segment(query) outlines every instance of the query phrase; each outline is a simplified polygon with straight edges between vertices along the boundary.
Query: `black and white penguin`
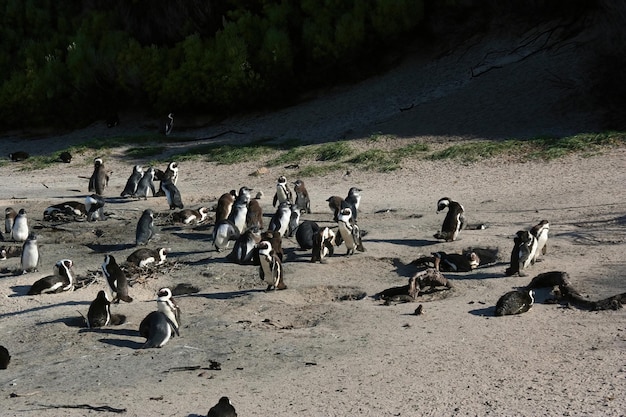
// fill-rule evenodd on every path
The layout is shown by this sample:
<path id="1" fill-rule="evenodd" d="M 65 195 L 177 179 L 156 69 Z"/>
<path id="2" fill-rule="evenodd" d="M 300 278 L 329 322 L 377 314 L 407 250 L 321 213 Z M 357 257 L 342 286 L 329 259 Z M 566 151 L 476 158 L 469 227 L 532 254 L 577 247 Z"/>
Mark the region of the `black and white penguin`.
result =
<path id="1" fill-rule="evenodd" d="M 32 232 L 24 243 L 22 247 L 21 262 L 21 268 L 24 275 L 29 272 L 36 271 L 39 263 L 39 253 L 37 243 L 37 238 Z"/>
<path id="2" fill-rule="evenodd" d="M 229 216 L 237 196 L 236 190 L 232 190 L 228 193 L 222 194 L 218 200 L 216 208 L 216 223 L 217 223 L 228 218 Z"/>
<path id="3" fill-rule="evenodd" d="M 533 290 L 522 291 L 514 290 L 503 295 L 497 302 L 495 310 L 495 316 L 499 316 L 520 314 L 529 311 L 534 302 L 534 297 Z"/>
<path id="4" fill-rule="evenodd" d="M 87 218 L 88 221 L 105 220 L 104 212 L 104 208 L 105 202 L 104 198 L 97 194 L 93 194 L 86 197 L 84 202 Z"/>
<path id="5" fill-rule="evenodd" d="M 159 189 L 155 196 L 165 196 L 165 192 L 163 188 L 163 183 L 169 179 L 174 185 L 177 185 L 178 176 L 179 170 L 179 166 L 177 162 L 173 161 L 168 164 L 168 165 L 165 171 L 157 169 L 154 177 L 160 181 L 159 185 Z"/>
<path id="6" fill-rule="evenodd" d="M 11 237 L 13 241 L 18 242 L 22 242 L 26 241 L 29 236 L 29 231 L 28 222 L 26 214 L 26 210 L 22 208 L 14 219 L 13 224 L 11 231 Z"/>
<path id="7" fill-rule="evenodd" d="M 235 263 L 243 265 L 248 264 L 254 264 L 254 255 L 256 246 L 261 240 L 261 235 L 251 229 L 249 229 L 241 235 L 236 241 L 231 252 L 227 257 L 228 260 Z"/>
<path id="8" fill-rule="evenodd" d="M 300 224 L 301 211 L 294 205 L 292 205 L 291 208 L 291 213 L 287 232 L 286 237 L 292 237 L 296 232 Z"/>
<path id="9" fill-rule="evenodd" d="M 153 167 L 149 167 L 147 171 L 145 171 L 137 186 L 136 190 L 132 197 L 139 198 L 144 198 L 146 201 L 150 191 L 154 197 L 155 193 L 155 185 L 154 187 L 155 170 Z"/>
<path id="10" fill-rule="evenodd" d="M 350 256 L 357 250 L 361 252 L 366 251 L 362 243 L 360 230 L 352 215 L 352 210 L 349 208 L 345 208 L 340 211 L 338 219 L 338 227 L 342 238 L 347 248 L 347 255 Z"/>
<path id="11" fill-rule="evenodd" d="M 127 262 L 131 264 L 135 265 L 139 267 L 143 267 L 156 262 L 156 265 L 160 265 L 165 262 L 168 250 L 167 248 L 152 249 L 146 248 L 140 248 L 131 253 L 127 258 Z"/>
<path id="12" fill-rule="evenodd" d="M 519 269 L 518 273 L 521 277 L 526 275 L 523 270 L 534 264 L 535 256 L 537 248 L 537 239 L 528 231 L 518 231 L 517 234 L 521 242 L 519 246 Z"/>
<path id="13" fill-rule="evenodd" d="M 145 209 L 142 214 L 138 221 L 136 229 L 136 245 L 143 245 L 147 244 L 149 240 L 153 237 L 155 232 L 154 227 L 154 212 L 150 209 Z"/>
<path id="14" fill-rule="evenodd" d="M 111 324 L 110 300 L 106 297 L 106 291 L 100 290 L 94 300 L 90 304 L 87 315 L 87 328 L 94 328 L 103 327 Z"/>
<path id="15" fill-rule="evenodd" d="M 246 218 L 246 227 L 250 229 L 261 230 L 264 228 L 263 217 L 263 212 L 258 200 L 259 199 L 255 198 L 250 200 L 248 204 Z"/>
<path id="16" fill-rule="evenodd" d="M 323 229 L 318 230 L 318 232 L 314 235 L 312 253 L 312 257 L 311 262 L 323 262 L 325 257 L 334 255 L 334 246 L 336 246 L 336 236 L 334 232 L 328 227 L 324 227 Z"/>
<path id="17" fill-rule="evenodd" d="M 458 254 L 454 253 L 450 254 L 441 251 L 432 253 L 434 260 L 434 269 L 445 272 L 469 272 L 478 267 L 480 263 L 480 259 L 476 253 L 472 252 L 465 254 Z"/>
<path id="18" fill-rule="evenodd" d="M 344 199 L 342 197 L 336 196 L 331 196 L 326 200 L 328 203 L 329 208 L 330 208 L 333 213 L 333 221 L 337 222 L 339 214 L 339 213 L 342 208 L 346 207 L 346 203 Z"/>
<path id="19" fill-rule="evenodd" d="M 141 322 L 139 328 L 139 332 L 141 336 L 147 339 L 142 348 L 160 348 L 164 346 L 174 334 L 179 336 L 180 320 L 180 309 L 172 297 L 172 291 L 168 288 L 161 288 L 157 294 L 157 311 L 150 312 Z"/>
<path id="20" fill-rule="evenodd" d="M 221 397 L 216 405 L 210 408 L 207 414 L 207 417 L 237 417 L 237 414 L 235 410 L 228 397 L 224 396 Z"/>
<path id="21" fill-rule="evenodd" d="M 174 114 L 170 112 L 167 117 L 164 127 L 164 131 L 163 131 L 166 136 L 170 135 L 173 129 L 174 119 Z"/>
<path id="22" fill-rule="evenodd" d="M 302 212 L 309 214 L 311 213 L 310 200 L 308 192 L 303 181 L 299 179 L 294 182 L 294 191 L 296 195 L 295 203 L 295 207 Z"/>
<path id="23" fill-rule="evenodd" d="M 173 213 L 172 216 L 173 221 L 180 223 L 186 224 L 186 225 L 194 223 L 197 224 L 203 223 L 208 218 L 209 214 L 209 209 L 206 207 L 201 207 L 197 209 L 184 209 L 180 211 Z"/>
<path id="24" fill-rule="evenodd" d="M 346 207 L 351 209 L 352 217 L 356 224 L 358 211 L 360 205 L 361 197 L 361 193 L 363 190 L 357 187 L 352 187 L 349 189 L 348 196 L 344 199 L 344 203 L 342 208 L 346 208 Z"/>
<path id="25" fill-rule="evenodd" d="M 279 231 L 275 231 L 265 230 L 261 235 L 261 241 L 268 241 L 271 245 L 273 251 L 280 260 L 282 262 L 284 258 L 284 252 L 282 246 L 282 236 Z M 255 263 L 258 263 L 258 258 L 255 258 Z"/>
<path id="26" fill-rule="evenodd" d="M 538 224 L 534 226 L 530 229 L 530 233 L 536 238 L 537 242 L 537 247 L 535 253 L 535 257 L 534 262 L 540 254 L 545 255 L 547 251 L 547 245 L 549 230 L 549 222 L 546 220 L 541 220 Z"/>
<path id="27" fill-rule="evenodd" d="M 72 159 L 72 156 L 70 152 L 65 151 L 59 154 L 59 160 L 64 163 L 70 163 Z"/>
<path id="28" fill-rule="evenodd" d="M 12 232 L 14 221 L 18 213 L 11 207 L 7 207 L 5 210 L 5 233 L 9 234 L 9 236 Z"/>
<path id="29" fill-rule="evenodd" d="M 268 228 L 269 231 L 277 231 L 283 236 L 287 235 L 292 213 L 291 206 L 288 202 L 284 202 L 278 205 L 277 210 L 271 219 Z"/>
<path id="30" fill-rule="evenodd" d="M 68 216 L 83 217 L 87 215 L 87 211 L 84 203 L 73 201 L 69 201 L 57 204 L 47 207 L 44 211 L 43 216 L 43 220 L 52 220 L 62 215 Z"/>
<path id="31" fill-rule="evenodd" d="M 301 250 L 308 250 L 313 248 L 314 242 L 314 236 L 320 229 L 319 225 L 316 222 L 308 220 L 304 220 L 298 227 L 296 231 L 296 239 L 299 245 Z"/>
<path id="32" fill-rule="evenodd" d="M 23 151 L 17 151 L 12 153 L 11 154 L 10 152 L 9 157 L 13 162 L 17 162 L 25 160 L 29 158 L 30 156 L 27 152 Z"/>
<path id="33" fill-rule="evenodd" d="M 120 196 L 124 198 L 131 197 L 136 193 L 139 184 L 144 174 L 143 167 L 140 165 L 135 165 L 132 172 L 127 181 L 123 191 L 121 192 Z"/>
<path id="34" fill-rule="evenodd" d="M 456 240 L 460 231 L 462 230 L 466 223 L 463 206 L 457 202 L 452 200 L 448 197 L 444 197 L 439 200 L 437 204 L 437 214 L 447 207 L 448 211 L 442 225 L 441 231 L 433 235 L 437 239 L 442 239 L 448 242 Z"/>
<path id="35" fill-rule="evenodd" d="M 292 204 L 292 195 L 287 185 L 287 180 L 285 176 L 282 175 L 277 178 L 276 190 L 275 194 L 273 198 L 273 205 L 275 208 L 277 204 L 287 203 Z"/>
<path id="36" fill-rule="evenodd" d="M 75 280 L 72 268 L 73 266 L 73 261 L 69 259 L 64 259 L 56 262 L 53 268 L 53 274 L 42 278 L 36 281 L 31 287 L 28 292 L 28 295 L 35 295 L 45 293 L 57 293 L 74 290 Z"/>
<path id="37" fill-rule="evenodd" d="M 165 194 L 170 210 L 179 209 L 184 209 L 184 205 L 182 201 L 182 197 L 180 192 L 177 187 L 171 180 L 167 179 L 160 184 Z"/>
<path id="38" fill-rule="evenodd" d="M 214 246 L 218 252 L 228 248 L 230 241 L 236 241 L 240 236 L 239 230 L 231 220 L 227 219 L 219 221 L 215 224 L 213 232 L 213 240 Z"/>
<path id="39" fill-rule="evenodd" d="M 284 282 L 282 263 L 273 250 L 271 243 L 268 241 L 261 241 L 257 246 L 260 265 L 259 270 L 260 274 L 260 278 L 268 284 L 266 291 L 275 290 L 282 290 L 287 288 Z"/>
<path id="40" fill-rule="evenodd" d="M 104 192 L 104 190 L 108 185 L 109 177 L 105 169 L 103 159 L 99 157 L 94 159 L 94 170 L 90 178 L 89 182 L 88 191 L 96 194 L 101 196 Z"/>
<path id="41" fill-rule="evenodd" d="M 10 362 L 11 357 L 7 348 L 1 345 L 0 346 L 0 369 L 7 369 Z"/>
<path id="42" fill-rule="evenodd" d="M 133 300 L 128 294 L 128 284 L 126 276 L 117 263 L 113 255 L 106 254 L 102 266 L 103 274 L 106 279 L 113 296 L 111 297 L 113 303 L 119 303 L 119 299 L 126 302 L 132 302 Z"/>

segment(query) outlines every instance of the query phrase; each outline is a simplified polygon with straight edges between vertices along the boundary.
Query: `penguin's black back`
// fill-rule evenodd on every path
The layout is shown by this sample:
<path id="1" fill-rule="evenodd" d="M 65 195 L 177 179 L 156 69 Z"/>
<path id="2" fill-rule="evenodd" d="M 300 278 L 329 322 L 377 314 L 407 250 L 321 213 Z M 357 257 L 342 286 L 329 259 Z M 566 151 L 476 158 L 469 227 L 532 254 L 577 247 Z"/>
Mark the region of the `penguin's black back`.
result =
<path id="1" fill-rule="evenodd" d="M 497 302 L 495 312 L 495 316 L 499 316 L 519 314 L 526 312 L 531 308 L 533 301 L 529 293 L 517 290 L 513 290 L 503 295 Z"/>

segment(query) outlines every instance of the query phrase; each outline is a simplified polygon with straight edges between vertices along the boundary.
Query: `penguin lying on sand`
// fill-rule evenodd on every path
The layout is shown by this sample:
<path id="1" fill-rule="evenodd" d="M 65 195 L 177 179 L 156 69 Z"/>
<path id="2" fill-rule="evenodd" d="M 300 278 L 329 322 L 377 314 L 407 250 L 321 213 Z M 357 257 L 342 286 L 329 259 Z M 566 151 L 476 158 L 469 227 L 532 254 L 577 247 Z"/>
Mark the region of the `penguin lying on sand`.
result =
<path id="1" fill-rule="evenodd" d="M 524 291 L 514 290 L 503 295 L 497 302 L 495 310 L 495 316 L 499 316 L 520 314 L 529 311 L 534 302 L 533 290 Z"/>
<path id="2" fill-rule="evenodd" d="M 36 281 L 31 287 L 28 292 L 28 295 L 35 295 L 45 293 L 57 293 L 67 291 L 73 291 L 75 283 L 75 279 L 72 269 L 73 265 L 73 261 L 69 259 L 64 259 L 56 262 L 53 268 L 53 274 L 42 278 Z"/>

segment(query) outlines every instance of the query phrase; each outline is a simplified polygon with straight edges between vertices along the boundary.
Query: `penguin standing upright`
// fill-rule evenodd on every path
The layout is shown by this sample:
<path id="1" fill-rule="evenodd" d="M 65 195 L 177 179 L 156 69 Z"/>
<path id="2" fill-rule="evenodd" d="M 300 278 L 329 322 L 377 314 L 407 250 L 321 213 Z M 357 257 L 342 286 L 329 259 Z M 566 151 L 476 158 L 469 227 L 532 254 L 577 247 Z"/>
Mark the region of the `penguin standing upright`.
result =
<path id="1" fill-rule="evenodd" d="M 337 196 L 331 196 L 326 200 L 328 203 L 329 208 L 330 208 L 333 213 L 333 221 L 337 222 L 339 214 L 339 213 L 342 208 L 346 206 L 345 200 L 341 197 Z"/>
<path id="2" fill-rule="evenodd" d="M 361 193 L 363 190 L 357 187 L 351 187 L 348 192 L 348 196 L 344 199 L 344 203 L 341 208 L 351 208 L 352 218 L 356 224 L 357 219 L 358 211 L 360 205 L 361 197 Z"/>
<path id="3" fill-rule="evenodd" d="M 113 295 L 112 300 L 113 303 L 119 303 L 119 299 L 127 302 L 132 302 L 133 300 L 128 294 L 128 284 L 126 276 L 117 263 L 113 255 L 106 254 L 102 266 L 103 275 L 107 280 L 108 285 Z"/>
<path id="4" fill-rule="evenodd" d="M 354 219 L 350 208 L 345 208 L 341 210 L 338 220 L 339 231 L 344 242 L 347 248 L 347 256 L 354 254 L 355 249 L 361 252 L 366 251 L 362 243 L 360 230 Z"/>
<path id="5" fill-rule="evenodd" d="M 292 204 L 292 195 L 287 185 L 287 180 L 285 176 L 282 175 L 277 178 L 276 190 L 275 194 L 273 198 L 273 205 L 275 208 L 277 204 L 287 203 Z"/>
<path id="6" fill-rule="evenodd" d="M 103 327 L 111 324 L 110 300 L 106 297 L 106 291 L 100 290 L 97 295 L 95 300 L 92 301 L 88 310 L 87 317 L 87 327 L 92 328 Z"/>
<path id="7" fill-rule="evenodd" d="M 517 234 L 520 240 L 519 249 L 519 256 L 518 254 L 519 261 L 519 265 L 518 274 L 521 276 L 526 276 L 526 274 L 523 270 L 534 264 L 537 247 L 537 240 L 534 235 L 527 231 L 518 231 Z"/>
<path id="8" fill-rule="evenodd" d="M 99 157 L 94 159 L 94 170 L 91 177 L 90 176 L 88 191 L 94 193 L 98 195 L 103 195 L 105 187 L 108 186 L 109 177 L 105 170 L 103 159 Z"/>
<path id="9" fill-rule="evenodd" d="M 17 242 L 22 242 L 26 241 L 29 236 L 29 230 L 27 218 L 26 214 L 26 210 L 22 208 L 14 219 L 13 224 L 11 231 L 11 239 Z"/>
<path id="10" fill-rule="evenodd" d="M 287 235 L 292 212 L 290 203 L 284 202 L 278 205 L 278 209 L 272 217 L 268 227 L 268 231 L 275 231 L 280 232 L 281 236 Z"/>
<path id="11" fill-rule="evenodd" d="M 142 348 L 159 348 L 165 345 L 174 334 L 179 336 L 180 320 L 180 309 L 172 297 L 172 291 L 168 288 L 161 288 L 157 294 L 157 310 L 150 313 L 140 322 L 139 331 L 141 336 L 147 339 Z"/>
<path id="12" fill-rule="evenodd" d="M 28 295 L 33 295 L 45 293 L 57 293 L 67 291 L 73 291 L 75 283 L 75 280 L 72 268 L 73 266 L 73 261 L 69 259 L 64 259 L 56 262 L 53 268 L 53 274 L 42 278 L 36 281 L 31 287 L 28 292 Z"/>
<path id="13" fill-rule="evenodd" d="M 170 112 L 167 117 L 164 127 L 164 133 L 167 137 L 168 136 L 172 133 L 174 121 L 174 117 L 173 113 Z"/>
<path id="14" fill-rule="evenodd" d="M 7 369 L 8 366 L 10 362 L 11 357 L 7 348 L 1 345 L 0 346 L 0 369 Z"/>
<path id="15" fill-rule="evenodd" d="M 254 263 L 253 259 L 256 246 L 261 240 L 261 236 L 256 232 L 248 228 L 245 233 L 241 234 L 235 242 L 233 249 L 227 257 L 229 261 L 242 265 Z"/>
<path id="16" fill-rule="evenodd" d="M 313 241 L 312 254 L 311 262 L 324 262 L 324 258 L 328 256 L 332 256 L 334 253 L 334 247 L 336 244 L 336 236 L 334 232 L 327 227 L 322 228 L 324 229 L 319 229 L 313 237 Z"/>
<path id="17" fill-rule="evenodd" d="M 218 200 L 216 211 L 216 217 L 215 221 L 217 223 L 228 218 L 229 216 L 237 196 L 236 190 L 232 190 L 228 193 L 222 194 Z"/>
<path id="18" fill-rule="evenodd" d="M 531 228 L 530 233 L 536 238 L 537 242 L 537 249 L 536 247 L 534 262 L 540 254 L 545 255 L 547 251 L 547 244 L 549 229 L 549 222 L 546 220 L 542 220 L 541 222 Z"/>
<path id="19" fill-rule="evenodd" d="M 286 235 L 286 237 L 292 237 L 296 232 L 300 224 L 300 220 L 301 212 L 295 205 L 291 205 L 291 213 L 288 228 Z"/>
<path id="20" fill-rule="evenodd" d="M 244 232 L 246 228 L 247 219 L 248 205 L 251 199 L 249 189 L 243 186 L 233 205 L 228 218 L 237 228 L 240 234 Z"/>
<path id="21" fill-rule="evenodd" d="M 258 231 L 264 229 L 263 218 L 263 212 L 258 200 L 255 198 L 250 200 L 248 204 L 246 218 L 246 224 L 247 228 L 254 229 Z"/>
<path id="22" fill-rule="evenodd" d="M 275 290 L 282 290 L 287 288 L 284 282 L 282 263 L 273 250 L 271 243 L 268 241 L 262 241 L 257 245 L 260 264 L 259 272 L 260 270 L 260 278 L 268 284 L 266 291 Z"/>
<path id="23" fill-rule="evenodd" d="M 457 202 L 452 200 L 448 197 L 444 197 L 439 200 L 437 204 L 437 213 L 438 213 L 448 207 L 448 211 L 442 225 L 441 231 L 433 236 L 437 239 L 442 239 L 448 242 L 456 240 L 458 235 L 465 225 L 466 223 L 463 206 Z"/>
<path id="24" fill-rule="evenodd" d="M 136 230 L 136 245 L 143 245 L 147 244 L 149 240 L 153 237 L 154 233 L 154 215 L 152 209 L 145 209 L 142 214 L 138 222 Z"/>
<path id="25" fill-rule="evenodd" d="M 136 165 L 133 169 L 133 171 L 128 179 L 124 189 L 119 196 L 123 197 L 132 197 L 136 192 L 139 184 L 144 174 L 142 165 Z"/>
<path id="26" fill-rule="evenodd" d="M 311 212 L 309 195 L 304 183 L 302 180 L 299 179 L 294 182 L 294 191 L 296 195 L 295 203 L 295 207 L 299 209 L 301 212 L 305 212 L 309 215 Z"/>
<path id="27" fill-rule="evenodd" d="M 39 263 L 39 253 L 37 245 L 37 239 L 35 235 L 31 233 L 23 244 L 21 258 L 21 268 L 24 274 L 28 272 L 36 271 Z"/>
<path id="28" fill-rule="evenodd" d="M 319 225 L 316 222 L 308 220 L 304 220 L 298 227 L 296 231 L 296 239 L 299 245 L 301 250 L 307 250 L 313 248 L 314 236 L 320 229 Z"/>
<path id="29" fill-rule="evenodd" d="M 218 252 L 228 248 L 230 241 L 236 241 L 240 236 L 239 230 L 236 226 L 232 221 L 228 219 L 224 219 L 216 223 L 213 230 L 213 240 L 214 246 Z"/>
<path id="30" fill-rule="evenodd" d="M 5 233 L 6 233 L 10 235 L 12 233 L 12 229 L 17 213 L 12 207 L 7 207 L 5 210 Z"/>
<path id="31" fill-rule="evenodd" d="M 237 417 L 236 411 L 234 407 L 231 403 L 228 397 L 225 396 L 221 397 L 216 405 L 210 408 L 207 414 L 207 417 Z"/>
<path id="32" fill-rule="evenodd" d="M 495 316 L 499 316 L 520 314 L 529 311 L 534 302 L 533 290 L 524 291 L 514 290 L 503 295 L 497 302 L 495 310 Z"/>
<path id="33" fill-rule="evenodd" d="M 169 179 L 164 180 L 161 185 L 162 188 L 165 193 L 170 210 L 179 209 L 183 209 L 184 205 L 182 201 L 182 197 L 180 192 L 176 185 Z"/>
<path id="34" fill-rule="evenodd" d="M 141 179 L 138 184 L 135 192 L 132 196 L 136 198 L 144 198 L 146 201 L 150 190 L 153 197 L 155 194 L 155 185 L 154 187 L 155 170 L 153 167 L 149 167 L 147 171 L 145 171 Z"/>
<path id="35" fill-rule="evenodd" d="M 159 189 L 155 196 L 165 196 L 165 192 L 163 186 L 164 181 L 169 180 L 175 185 L 177 185 L 178 174 L 179 172 L 179 167 L 177 162 L 174 161 L 169 163 L 165 171 L 156 170 L 155 178 L 160 181 L 159 185 Z"/>
<path id="36" fill-rule="evenodd" d="M 97 194 L 93 194 L 86 197 L 84 203 L 88 221 L 105 220 L 104 212 L 104 208 L 105 202 L 104 198 Z"/>
<path id="37" fill-rule="evenodd" d="M 282 262 L 284 258 L 284 252 L 282 246 L 282 235 L 277 231 L 268 231 L 261 232 L 261 241 L 268 241 L 271 245 L 273 251 L 280 260 Z M 255 262 L 259 261 L 256 257 Z"/>

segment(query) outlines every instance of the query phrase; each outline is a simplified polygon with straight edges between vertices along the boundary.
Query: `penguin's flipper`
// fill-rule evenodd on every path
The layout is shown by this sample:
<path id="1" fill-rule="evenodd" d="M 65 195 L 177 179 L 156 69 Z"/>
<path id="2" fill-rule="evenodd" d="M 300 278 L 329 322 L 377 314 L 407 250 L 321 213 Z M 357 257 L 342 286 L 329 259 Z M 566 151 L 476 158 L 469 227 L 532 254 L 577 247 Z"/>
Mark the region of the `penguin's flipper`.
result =
<path id="1" fill-rule="evenodd" d="M 276 206 L 278 200 L 278 196 L 276 192 L 275 195 L 274 194 L 272 205 L 273 203 L 273 207 L 277 207 Z"/>
<path id="2" fill-rule="evenodd" d="M 547 251 L 547 243 L 545 243 L 542 249 L 542 255 L 546 255 Z"/>

